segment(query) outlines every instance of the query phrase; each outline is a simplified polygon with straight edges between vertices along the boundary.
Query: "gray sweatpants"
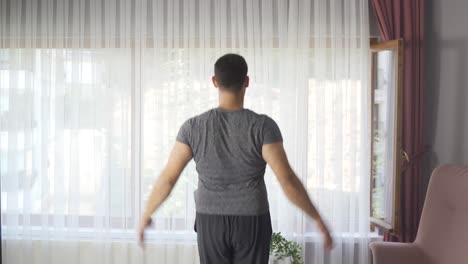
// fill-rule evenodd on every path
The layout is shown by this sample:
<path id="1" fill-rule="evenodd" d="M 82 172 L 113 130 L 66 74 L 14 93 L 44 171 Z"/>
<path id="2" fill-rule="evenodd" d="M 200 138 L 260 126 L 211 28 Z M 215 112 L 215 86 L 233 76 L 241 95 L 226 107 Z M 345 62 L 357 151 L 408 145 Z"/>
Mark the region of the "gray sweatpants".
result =
<path id="1" fill-rule="evenodd" d="M 269 213 L 254 216 L 220 215 L 202 214 L 197 212 L 194 227 L 195 232 L 197 232 L 197 240 L 201 264 L 264 264 L 268 263 L 269 255 L 269 249 L 272 232 L 271 219 Z"/>

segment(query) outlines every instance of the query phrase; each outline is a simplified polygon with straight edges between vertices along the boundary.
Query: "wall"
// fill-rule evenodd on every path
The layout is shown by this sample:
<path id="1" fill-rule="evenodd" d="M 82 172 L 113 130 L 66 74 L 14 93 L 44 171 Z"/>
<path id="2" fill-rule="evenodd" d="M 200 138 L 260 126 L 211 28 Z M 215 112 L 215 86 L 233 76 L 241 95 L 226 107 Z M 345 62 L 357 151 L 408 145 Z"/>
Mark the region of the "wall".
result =
<path id="1" fill-rule="evenodd" d="M 448 163 L 461 163 L 468 164 L 468 29 L 468 0 L 426 0 L 425 21 L 425 80 L 426 84 L 425 105 L 425 142 L 432 147 L 424 162 L 426 184 L 429 180 L 430 172 L 438 165 Z"/>

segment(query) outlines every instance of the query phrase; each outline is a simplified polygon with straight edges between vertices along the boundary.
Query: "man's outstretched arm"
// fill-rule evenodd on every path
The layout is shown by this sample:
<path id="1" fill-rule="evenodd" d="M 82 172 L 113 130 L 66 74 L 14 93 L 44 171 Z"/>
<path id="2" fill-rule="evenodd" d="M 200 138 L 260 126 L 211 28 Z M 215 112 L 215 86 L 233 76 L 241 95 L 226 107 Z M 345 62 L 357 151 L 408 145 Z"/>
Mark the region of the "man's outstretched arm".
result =
<path id="1" fill-rule="evenodd" d="M 291 167 L 287 158 L 282 141 L 269 144 L 264 144 L 262 148 L 262 155 L 265 161 L 270 165 L 288 199 L 297 206 L 316 222 L 319 229 L 324 235 L 325 248 L 330 249 L 333 247 L 333 242 L 327 227 L 311 200 L 304 186 Z"/>
<path id="2" fill-rule="evenodd" d="M 171 152 L 167 163 L 155 183 L 149 197 L 145 211 L 142 215 L 140 225 L 138 230 L 140 243 L 142 243 L 144 238 L 144 229 L 151 224 L 151 216 L 167 198 L 175 185 L 180 175 L 188 163 L 192 158 L 192 151 L 189 145 L 176 141 L 174 146 Z"/>

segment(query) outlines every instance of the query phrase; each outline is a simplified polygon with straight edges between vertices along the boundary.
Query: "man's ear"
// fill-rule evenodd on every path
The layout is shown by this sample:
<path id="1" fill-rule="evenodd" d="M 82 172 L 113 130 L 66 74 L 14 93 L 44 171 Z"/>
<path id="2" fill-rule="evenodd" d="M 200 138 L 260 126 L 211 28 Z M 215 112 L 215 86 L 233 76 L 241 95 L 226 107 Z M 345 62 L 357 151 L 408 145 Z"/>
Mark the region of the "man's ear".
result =
<path id="1" fill-rule="evenodd" d="M 244 87 L 248 87 L 249 85 L 249 76 L 246 76 L 244 82 Z"/>
<path id="2" fill-rule="evenodd" d="M 215 76 L 212 76 L 212 82 L 215 88 L 216 87 L 217 89 L 218 85 L 218 84 Z"/>

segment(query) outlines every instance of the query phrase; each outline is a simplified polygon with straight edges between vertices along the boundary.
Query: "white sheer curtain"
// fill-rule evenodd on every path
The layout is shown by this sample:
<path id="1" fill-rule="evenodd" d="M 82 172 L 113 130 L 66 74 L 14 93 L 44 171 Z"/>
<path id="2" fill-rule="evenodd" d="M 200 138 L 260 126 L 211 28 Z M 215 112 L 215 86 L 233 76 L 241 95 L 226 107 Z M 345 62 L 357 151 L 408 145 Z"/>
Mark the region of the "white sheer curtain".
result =
<path id="1" fill-rule="evenodd" d="M 0 0 L 0 118 L 2 245 L 4 263 L 182 263 L 199 263 L 193 224 L 195 212 L 193 197 L 197 176 L 193 161 L 187 167 L 168 200 L 156 214 L 154 229 L 149 232 L 147 250 L 141 251 L 136 244 L 135 228 L 151 187 L 166 161 L 179 127 L 185 119 L 216 106 L 217 92 L 210 82 L 215 59 L 228 52 L 241 53 L 248 61 L 251 84 L 246 93 L 245 107 L 272 116 L 280 125 L 290 162 L 333 230 L 337 245 L 329 256 L 322 251 L 321 239 L 310 220 L 286 200 L 272 172 L 268 169 L 266 175 L 274 231 L 302 244 L 306 263 L 368 263 L 369 220 L 369 113 L 368 60 L 369 44 L 367 0 L 232 0 L 41 0 Z"/>

